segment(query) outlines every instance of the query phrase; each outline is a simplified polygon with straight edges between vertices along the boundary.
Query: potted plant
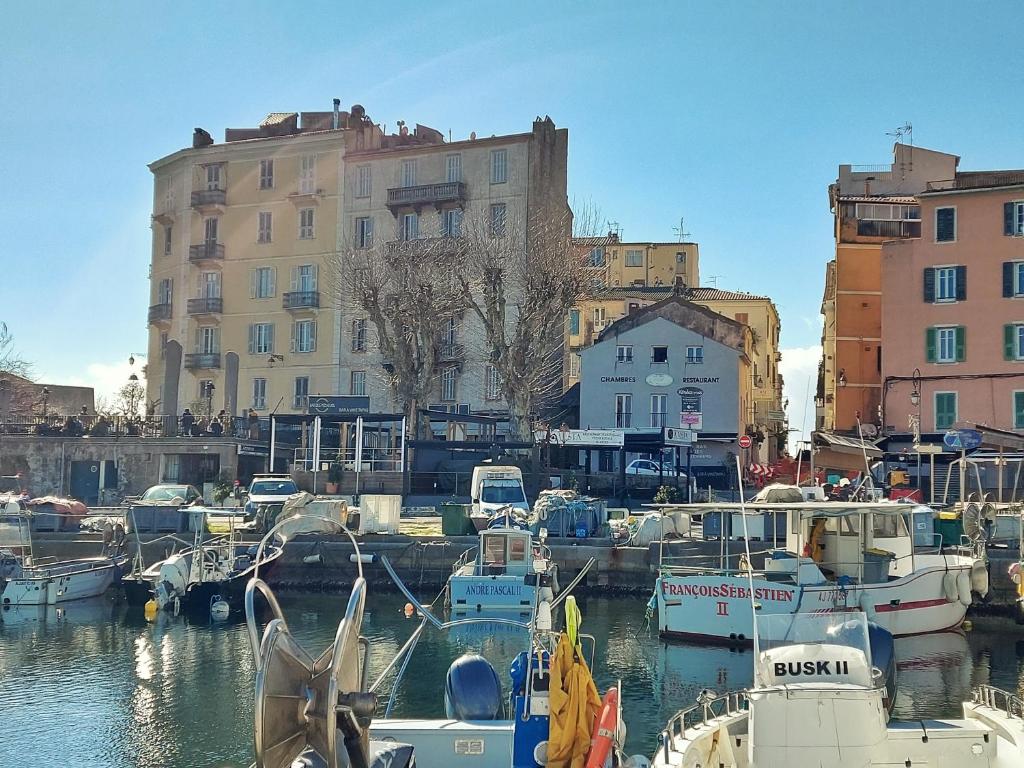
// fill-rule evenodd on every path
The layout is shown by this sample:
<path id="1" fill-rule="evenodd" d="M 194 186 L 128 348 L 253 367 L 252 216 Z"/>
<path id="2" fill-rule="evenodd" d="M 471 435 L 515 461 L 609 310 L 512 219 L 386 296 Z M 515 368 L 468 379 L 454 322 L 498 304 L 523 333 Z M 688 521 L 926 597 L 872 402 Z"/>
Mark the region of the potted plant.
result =
<path id="1" fill-rule="evenodd" d="M 328 470 L 328 477 L 326 485 L 326 490 L 327 494 L 337 494 L 342 480 L 343 472 L 343 465 L 339 454 L 331 464 Z"/>

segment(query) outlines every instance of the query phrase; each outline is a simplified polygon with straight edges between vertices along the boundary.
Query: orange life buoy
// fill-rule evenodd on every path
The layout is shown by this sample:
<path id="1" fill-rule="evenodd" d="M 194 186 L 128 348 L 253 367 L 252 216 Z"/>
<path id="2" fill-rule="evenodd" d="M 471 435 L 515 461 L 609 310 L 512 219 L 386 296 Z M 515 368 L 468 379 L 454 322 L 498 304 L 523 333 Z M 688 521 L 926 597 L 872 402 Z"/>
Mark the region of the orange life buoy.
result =
<path id="1" fill-rule="evenodd" d="M 591 739 L 590 751 L 586 763 L 586 768 L 603 768 L 614 740 L 617 727 L 618 703 L 618 691 L 616 687 L 610 687 L 603 698 L 603 705 L 595 724 Z"/>

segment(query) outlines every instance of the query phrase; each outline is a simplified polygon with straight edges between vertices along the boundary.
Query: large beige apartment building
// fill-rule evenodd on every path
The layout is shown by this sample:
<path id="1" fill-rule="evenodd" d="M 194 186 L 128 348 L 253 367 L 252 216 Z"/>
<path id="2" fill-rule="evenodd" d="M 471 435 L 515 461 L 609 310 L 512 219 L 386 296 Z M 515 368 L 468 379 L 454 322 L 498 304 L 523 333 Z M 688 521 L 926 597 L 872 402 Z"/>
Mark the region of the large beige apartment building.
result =
<path id="1" fill-rule="evenodd" d="M 374 412 L 394 411 L 370 323 L 338 302 L 337 280 L 345 280 L 343 253 L 383 242 L 457 236 L 463 213 L 527 221 L 538 205 L 566 205 L 567 130 L 557 129 L 549 118 L 535 120 L 531 132 L 447 142 L 439 131 L 420 125 L 388 134 L 357 105 L 344 112 L 336 100 L 333 112 L 272 113 L 255 129 L 228 129 L 221 144 L 197 128 L 192 145 L 151 163 L 154 183 L 148 393 L 161 413 L 179 413 L 183 407 L 209 407 L 205 396 L 213 383 L 213 411 L 304 412 L 308 395 L 366 395 Z M 501 412 L 504 407 L 479 345 L 461 343 L 476 331 L 454 320 L 443 343 L 449 357 L 437 379 L 435 406 L 461 412 Z M 180 344 L 183 355 L 165 354 L 171 341 Z"/>

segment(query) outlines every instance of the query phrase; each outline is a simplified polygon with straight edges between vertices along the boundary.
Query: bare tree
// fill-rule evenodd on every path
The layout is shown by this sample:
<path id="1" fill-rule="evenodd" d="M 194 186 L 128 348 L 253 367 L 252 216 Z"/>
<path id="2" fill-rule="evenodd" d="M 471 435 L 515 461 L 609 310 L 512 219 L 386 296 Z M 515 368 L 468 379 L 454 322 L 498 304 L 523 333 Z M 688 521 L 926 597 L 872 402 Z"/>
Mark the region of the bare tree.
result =
<path id="1" fill-rule="evenodd" d="M 14 338 L 5 322 L 0 321 L 0 420 L 9 421 L 28 418 L 32 415 L 36 405 L 36 389 L 32 382 L 32 365 L 18 353 L 14 345 Z"/>
<path id="2" fill-rule="evenodd" d="M 512 435 L 528 439 L 540 415 L 562 394 L 566 356 L 568 310 L 595 289 L 593 271 L 589 267 L 589 252 L 607 239 L 594 236 L 600 216 L 588 206 L 575 218 L 568 206 L 555 203 L 532 210 L 526 219 L 503 207 L 491 207 L 486 214 L 465 222 L 462 256 L 458 277 L 464 302 L 481 323 L 488 362 L 497 370 L 502 394 L 508 405 Z M 576 235 L 587 238 L 585 248 L 573 241 L 575 222 Z"/>
<path id="3" fill-rule="evenodd" d="M 114 402 L 114 412 L 130 420 L 138 419 L 141 415 L 141 408 L 145 400 L 145 387 L 137 381 L 130 381 L 117 391 Z"/>
<path id="4" fill-rule="evenodd" d="M 387 383 L 396 401 L 408 418 L 414 435 L 420 436 L 425 427 L 418 417 L 418 409 L 436 387 L 443 353 L 443 333 L 445 326 L 465 308 L 461 287 L 454 275 L 462 258 L 463 242 L 451 236 L 381 243 L 366 249 L 351 249 L 340 253 L 334 263 L 333 276 L 336 295 L 343 312 L 351 320 L 353 348 L 370 349 L 373 339 L 379 349 L 382 368 L 374 373 Z"/>

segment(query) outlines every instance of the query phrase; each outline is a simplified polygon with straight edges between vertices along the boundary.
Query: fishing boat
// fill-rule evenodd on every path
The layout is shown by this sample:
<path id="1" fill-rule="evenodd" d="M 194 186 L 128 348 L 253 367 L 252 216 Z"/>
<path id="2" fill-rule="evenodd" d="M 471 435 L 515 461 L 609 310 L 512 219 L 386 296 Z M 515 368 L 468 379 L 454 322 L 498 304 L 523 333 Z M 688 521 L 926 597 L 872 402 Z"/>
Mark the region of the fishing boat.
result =
<path id="1" fill-rule="evenodd" d="M 890 721 L 885 703 L 886 691 L 869 639 L 867 615 L 861 612 L 821 614 L 791 613 L 757 616 L 753 659 L 754 676 L 751 688 L 719 695 L 705 690 L 694 705 L 680 711 L 669 720 L 650 763 L 656 768 L 715 766 L 722 768 L 819 768 L 823 766 L 901 766 L 1019 768 L 1024 765 L 1024 704 L 1017 696 L 986 685 L 975 687 L 970 700 L 963 703 L 963 718 L 935 720 Z"/>
<path id="2" fill-rule="evenodd" d="M 257 564 L 266 574 L 283 552 L 283 541 L 275 541 L 268 544 L 262 552 L 260 561 L 256 557 L 256 546 L 238 541 L 233 526 L 227 536 L 206 538 L 206 509 L 193 508 L 195 534 L 192 546 L 145 567 L 141 559 L 141 542 L 133 572 L 121 580 L 129 604 L 146 605 L 150 611 L 212 615 L 216 618 L 224 618 L 233 610 L 242 610 L 246 584 L 256 571 Z"/>
<path id="3" fill-rule="evenodd" d="M 551 561 L 550 551 L 545 544 L 546 536 L 542 534 L 535 540 L 530 531 L 506 524 L 480 531 L 478 546 L 465 552 L 454 565 L 447 587 L 447 601 L 454 613 L 503 611 L 525 613 L 532 612 L 538 589 L 542 598 L 551 601 L 558 590 L 558 566 Z"/>
<path id="4" fill-rule="evenodd" d="M 752 572 L 750 553 L 714 568 L 697 567 L 663 557 L 653 600 L 656 604 L 661 635 L 699 641 L 749 644 L 753 637 L 754 615 L 861 612 L 895 636 L 944 631 L 960 626 L 975 595 L 984 596 L 988 590 L 988 574 L 983 541 L 952 548 L 939 547 L 927 552 L 915 547 L 905 519 L 906 504 L 883 502 L 809 502 L 688 505 L 682 508 L 692 513 L 739 513 L 743 521 L 766 513 L 786 515 L 786 547 L 765 552 L 764 567 Z"/>
<path id="5" fill-rule="evenodd" d="M 590 766 L 628 764 L 620 749 L 625 737 L 617 688 L 611 688 L 601 700 L 590 676 L 588 658 L 592 662 L 594 639 L 579 630 L 579 613 L 571 596 L 566 595 L 567 630 L 559 633 L 551 627 L 552 605 L 536 596 L 530 620 L 496 619 L 528 629 L 527 646 L 511 664 L 511 691 L 506 699 L 496 670 L 480 655 L 463 655 L 449 667 L 444 694 L 446 717 L 437 719 L 403 719 L 390 717 L 397 689 L 424 628 L 429 625 L 442 630 L 477 621 L 474 617 L 443 622 L 415 600 L 384 556 L 380 561 L 422 617 L 421 623 L 372 685 L 367 679 L 370 642 L 360 635 L 367 590 L 356 540 L 350 535 L 359 571 L 332 645 L 316 657 L 304 650 L 292 634 L 271 589 L 254 577 L 246 591 L 247 628 L 257 665 L 254 708 L 255 764 L 258 768 L 366 766 L 370 768 L 450 768 L 455 764 L 486 768 L 535 768 L 558 761 Z M 377 718 L 379 687 L 395 668 L 399 671 L 382 717 Z M 273 616 L 260 636 L 254 607 L 257 597 L 267 600 Z M 592 737 L 580 738 L 581 727 Z"/>
<path id="6" fill-rule="evenodd" d="M 0 595 L 0 605 L 5 607 L 39 605 L 51 605 L 98 596 L 106 592 L 120 574 L 128 559 L 119 545 L 123 542 L 104 541 L 102 555 L 62 560 L 51 557 L 36 557 L 33 551 L 30 516 L 20 513 L 16 503 L 8 503 L 5 514 L 0 519 L 0 579 L 3 583 Z"/>

